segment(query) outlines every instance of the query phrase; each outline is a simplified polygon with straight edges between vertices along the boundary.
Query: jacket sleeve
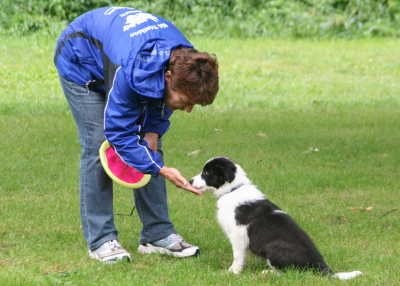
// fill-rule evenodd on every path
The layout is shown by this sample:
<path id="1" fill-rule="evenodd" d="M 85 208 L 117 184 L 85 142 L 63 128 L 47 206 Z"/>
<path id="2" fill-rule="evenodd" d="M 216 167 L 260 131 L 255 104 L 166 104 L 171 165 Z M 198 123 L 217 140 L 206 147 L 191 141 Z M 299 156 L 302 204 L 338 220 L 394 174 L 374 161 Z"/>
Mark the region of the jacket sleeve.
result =
<path id="1" fill-rule="evenodd" d="M 144 108 L 139 99 L 128 85 L 121 67 L 119 67 L 116 71 L 112 85 L 108 95 L 108 101 L 105 109 L 104 124 L 104 131 L 106 139 L 113 145 L 116 151 L 123 161 L 129 165 L 134 167 L 143 173 L 158 174 L 163 164 L 162 159 L 160 154 L 151 150 L 148 146 L 145 140 L 142 139 L 139 134 L 141 131 L 140 119 Z"/>
<path id="2" fill-rule="evenodd" d="M 146 119 L 144 123 L 143 130 L 145 132 L 153 132 L 158 134 L 161 138 L 166 132 L 169 128 L 170 124 L 169 118 L 173 112 L 172 110 L 167 107 L 163 105 L 162 106 L 150 104 L 149 103 L 148 107 Z"/>

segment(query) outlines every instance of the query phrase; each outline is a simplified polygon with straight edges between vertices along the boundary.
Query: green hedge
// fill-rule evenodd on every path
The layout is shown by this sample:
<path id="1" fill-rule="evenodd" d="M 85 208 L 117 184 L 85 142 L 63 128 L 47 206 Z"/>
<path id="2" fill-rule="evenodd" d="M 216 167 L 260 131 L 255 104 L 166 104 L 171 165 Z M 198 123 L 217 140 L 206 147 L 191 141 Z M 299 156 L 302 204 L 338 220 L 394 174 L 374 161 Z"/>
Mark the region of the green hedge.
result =
<path id="1" fill-rule="evenodd" d="M 2 0 L 2 8 L 0 12 L 0 27 L 3 33 L 23 34 L 45 29 L 50 32 L 59 32 L 60 26 L 66 24 L 80 14 L 93 8 L 110 5 L 135 7 L 161 16 L 173 22 L 187 34 L 192 35 L 205 35 L 215 37 L 341 37 L 385 36 L 398 37 L 400 33 L 400 0 L 227 0 L 223 1 L 207 0 L 135 0 L 131 1 L 85 0 Z"/>

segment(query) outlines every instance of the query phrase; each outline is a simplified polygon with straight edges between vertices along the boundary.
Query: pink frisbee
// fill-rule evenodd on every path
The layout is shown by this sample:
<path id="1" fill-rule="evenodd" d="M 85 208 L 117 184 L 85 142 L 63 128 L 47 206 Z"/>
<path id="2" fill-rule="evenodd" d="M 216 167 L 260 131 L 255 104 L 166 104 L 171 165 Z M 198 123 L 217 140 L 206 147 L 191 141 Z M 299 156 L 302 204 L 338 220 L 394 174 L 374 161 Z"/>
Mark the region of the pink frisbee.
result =
<path id="1" fill-rule="evenodd" d="M 145 186 L 149 181 L 152 176 L 148 174 L 144 174 L 133 167 L 127 165 L 120 157 L 115 151 L 108 141 L 104 141 L 100 147 L 99 152 L 101 163 L 105 171 L 110 178 L 116 183 L 124 187 L 135 189 Z"/>

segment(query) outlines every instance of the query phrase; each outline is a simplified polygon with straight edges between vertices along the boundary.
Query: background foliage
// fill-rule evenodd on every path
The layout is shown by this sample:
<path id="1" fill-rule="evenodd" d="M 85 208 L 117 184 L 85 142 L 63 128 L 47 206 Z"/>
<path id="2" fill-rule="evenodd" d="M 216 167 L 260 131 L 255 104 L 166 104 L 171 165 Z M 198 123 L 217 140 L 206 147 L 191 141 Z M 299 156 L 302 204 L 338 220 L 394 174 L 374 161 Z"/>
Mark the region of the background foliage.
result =
<path id="1" fill-rule="evenodd" d="M 173 22 L 187 34 L 191 36 L 205 35 L 215 37 L 294 37 L 298 38 L 307 37 L 359 37 L 382 36 L 398 37 L 400 33 L 400 0 L 226 0 L 222 1 L 204 0 L 133 0 L 129 1 L 121 0 L 114 1 L 104 0 L 2 0 L 2 8 L 0 12 L 0 32 L 10 34 L 22 34 L 31 33 L 38 30 L 44 30 L 50 33 L 58 33 L 61 27 L 82 13 L 91 9 L 107 5 L 127 6 L 141 9 L 161 16 Z"/>

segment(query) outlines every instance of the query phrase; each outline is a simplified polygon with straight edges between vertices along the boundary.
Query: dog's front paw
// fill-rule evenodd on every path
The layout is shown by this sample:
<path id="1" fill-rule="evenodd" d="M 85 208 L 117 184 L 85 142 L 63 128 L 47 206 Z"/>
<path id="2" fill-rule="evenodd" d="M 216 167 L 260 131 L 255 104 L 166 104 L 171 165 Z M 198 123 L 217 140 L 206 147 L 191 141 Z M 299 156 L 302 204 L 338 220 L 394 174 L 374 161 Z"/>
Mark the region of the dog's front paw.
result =
<path id="1" fill-rule="evenodd" d="M 235 274 L 240 274 L 240 271 L 241 273 L 243 267 L 239 265 L 236 265 L 232 264 L 229 269 L 228 271 Z"/>

